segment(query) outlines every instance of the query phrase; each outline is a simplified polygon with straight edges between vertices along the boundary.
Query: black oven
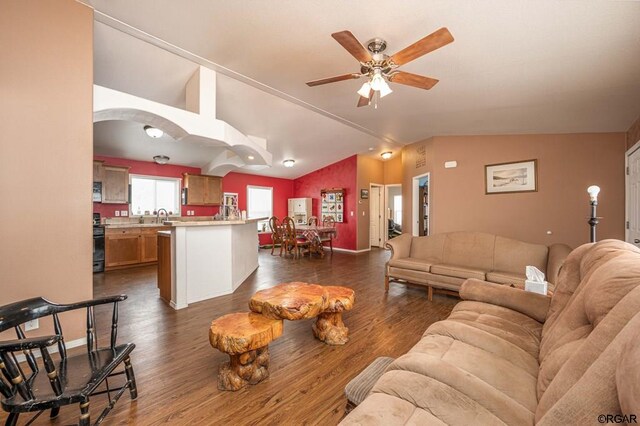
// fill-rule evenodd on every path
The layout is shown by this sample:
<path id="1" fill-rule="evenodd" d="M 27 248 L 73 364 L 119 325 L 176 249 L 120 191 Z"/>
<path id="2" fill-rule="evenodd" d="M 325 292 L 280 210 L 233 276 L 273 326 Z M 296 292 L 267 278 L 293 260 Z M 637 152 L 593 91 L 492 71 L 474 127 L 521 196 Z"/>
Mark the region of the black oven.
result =
<path id="1" fill-rule="evenodd" d="M 93 216 L 93 272 L 104 272 L 105 250 L 105 232 L 104 227 L 100 223 L 100 213 L 94 213 Z"/>

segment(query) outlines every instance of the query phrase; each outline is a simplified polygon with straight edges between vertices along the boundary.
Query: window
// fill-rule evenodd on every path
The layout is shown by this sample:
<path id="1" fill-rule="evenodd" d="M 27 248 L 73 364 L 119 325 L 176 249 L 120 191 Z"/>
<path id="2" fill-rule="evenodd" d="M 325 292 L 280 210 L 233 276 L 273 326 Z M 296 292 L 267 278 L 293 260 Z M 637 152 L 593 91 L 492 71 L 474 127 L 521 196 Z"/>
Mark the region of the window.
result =
<path id="1" fill-rule="evenodd" d="M 393 220 L 396 224 L 401 225 L 402 225 L 402 195 L 395 195 L 393 198 Z"/>
<path id="2" fill-rule="evenodd" d="M 247 186 L 247 218 L 255 218 L 266 217 L 267 219 L 258 222 L 257 226 L 259 231 L 263 229 L 263 225 L 268 227 L 268 220 L 273 214 L 273 188 L 269 187 Z"/>
<path id="3" fill-rule="evenodd" d="M 131 175 L 130 179 L 131 187 L 131 214 L 136 215 L 153 214 L 153 212 L 162 208 L 173 215 L 180 215 L 180 192 L 181 180 L 174 178 L 166 178 L 149 176 Z"/>

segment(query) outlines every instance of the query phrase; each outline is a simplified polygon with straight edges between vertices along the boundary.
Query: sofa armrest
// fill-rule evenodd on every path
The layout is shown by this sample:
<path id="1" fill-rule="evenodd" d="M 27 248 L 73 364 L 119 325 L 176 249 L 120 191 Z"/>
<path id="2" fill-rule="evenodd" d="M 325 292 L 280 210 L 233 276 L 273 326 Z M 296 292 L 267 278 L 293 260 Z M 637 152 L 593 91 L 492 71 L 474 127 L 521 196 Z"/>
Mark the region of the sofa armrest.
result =
<path id="1" fill-rule="evenodd" d="M 549 248 L 547 264 L 546 271 L 546 280 L 556 285 L 560 269 L 568 255 L 571 253 L 572 249 L 568 245 L 564 244 L 552 244 Z"/>
<path id="2" fill-rule="evenodd" d="M 391 256 L 390 260 L 409 257 L 410 252 L 411 244 L 413 237 L 410 233 L 405 233 L 386 242 L 385 247 L 391 249 Z"/>
<path id="3" fill-rule="evenodd" d="M 550 304 L 551 297 L 499 284 L 491 283 L 475 279 L 468 279 L 463 284 L 459 293 L 461 298 L 464 300 L 483 302 L 511 309 L 530 317 L 541 323 L 545 321 Z"/>

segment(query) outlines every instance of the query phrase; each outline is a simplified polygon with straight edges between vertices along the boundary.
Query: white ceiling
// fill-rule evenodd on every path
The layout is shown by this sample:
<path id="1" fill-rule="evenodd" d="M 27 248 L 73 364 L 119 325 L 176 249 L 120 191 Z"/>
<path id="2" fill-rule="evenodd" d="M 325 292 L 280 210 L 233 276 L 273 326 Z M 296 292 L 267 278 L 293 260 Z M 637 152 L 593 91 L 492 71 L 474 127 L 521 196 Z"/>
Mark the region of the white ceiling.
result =
<path id="1" fill-rule="evenodd" d="M 294 177 L 374 146 L 375 154 L 392 145 L 383 137 L 405 144 L 435 135 L 462 134 L 546 133 L 625 131 L 640 113 L 640 1 L 567 1 L 491 0 L 478 1 L 416 0 L 399 2 L 326 0 L 321 2 L 296 0 L 261 2 L 238 0 L 232 2 L 149 0 L 89 0 L 96 10 L 222 67 L 225 74 L 239 73 L 242 81 L 218 74 L 218 116 L 244 133 L 266 138 L 276 166 L 259 174 Z M 198 65 L 98 22 L 95 29 L 95 83 L 178 107 L 184 107 L 184 84 Z M 441 80 L 430 92 L 392 83 L 394 93 L 382 99 L 378 109 L 355 107 L 357 90 L 362 81 L 346 81 L 310 89 L 303 82 L 359 70 L 356 61 L 329 34 L 348 28 L 363 43 L 373 37 L 383 37 L 388 43 L 388 53 L 393 53 L 442 26 L 448 27 L 456 41 L 401 68 Z M 277 166 L 288 156 L 298 160 L 293 170 Z M 100 131 L 107 147 L 112 135 Z M 266 92 L 257 88 L 260 84 L 268 86 Z"/>

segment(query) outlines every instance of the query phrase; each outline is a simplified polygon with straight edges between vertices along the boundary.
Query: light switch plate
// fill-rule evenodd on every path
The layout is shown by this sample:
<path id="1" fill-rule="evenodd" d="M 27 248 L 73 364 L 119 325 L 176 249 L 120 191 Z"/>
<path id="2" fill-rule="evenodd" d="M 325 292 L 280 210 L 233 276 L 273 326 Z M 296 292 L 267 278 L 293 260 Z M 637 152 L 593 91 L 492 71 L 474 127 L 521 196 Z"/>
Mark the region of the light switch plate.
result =
<path id="1" fill-rule="evenodd" d="M 25 329 L 25 331 L 29 331 L 34 330 L 39 328 L 39 320 L 37 319 L 35 319 L 24 323 Z"/>
<path id="2" fill-rule="evenodd" d="M 123 217 L 127 217 L 128 215 L 128 211 L 124 210 L 123 209 L 120 213 L 121 216 Z"/>
<path id="3" fill-rule="evenodd" d="M 116 210 L 114 214 L 115 214 L 115 217 L 119 217 L 120 215 L 120 211 Z"/>

